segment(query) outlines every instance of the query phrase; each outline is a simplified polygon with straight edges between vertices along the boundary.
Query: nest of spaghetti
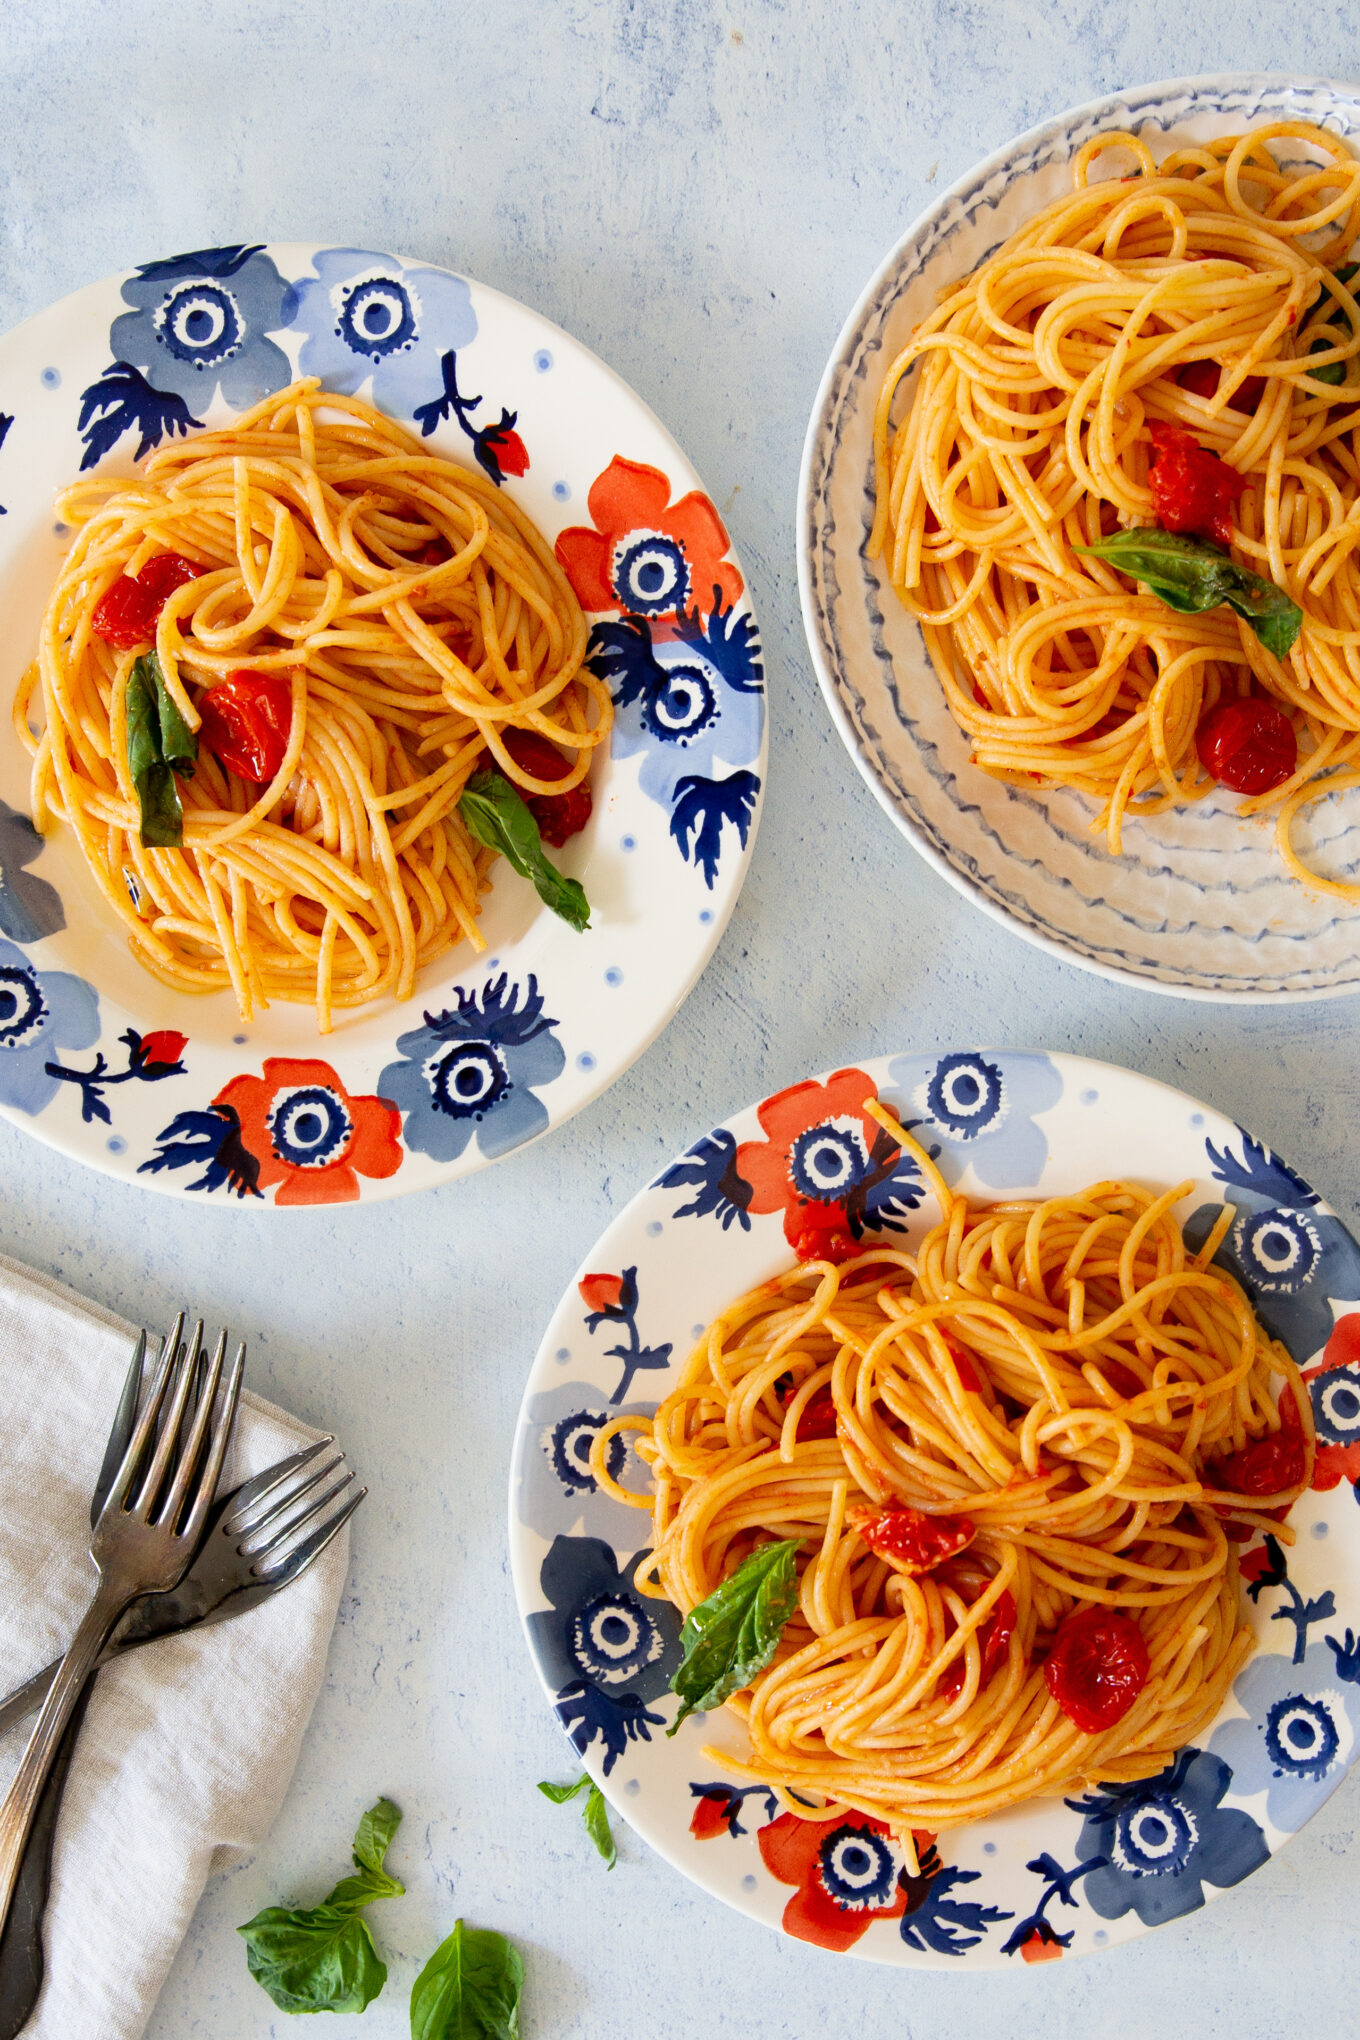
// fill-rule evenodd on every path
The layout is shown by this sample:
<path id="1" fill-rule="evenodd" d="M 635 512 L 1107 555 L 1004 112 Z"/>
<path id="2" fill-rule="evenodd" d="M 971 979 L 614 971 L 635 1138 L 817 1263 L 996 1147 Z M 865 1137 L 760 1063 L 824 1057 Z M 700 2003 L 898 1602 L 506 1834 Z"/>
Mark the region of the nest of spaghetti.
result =
<path id="1" fill-rule="evenodd" d="M 763 1544 L 797 1539 L 798 1601 L 767 1667 L 727 1704 L 746 1727 L 749 1752 L 707 1751 L 732 1776 L 772 1786 L 793 1810 L 852 1807 L 881 1817 L 907 1840 L 1085 1784 L 1153 1776 L 1212 1720 L 1253 1646 L 1240 1606 L 1237 1541 L 1261 1527 L 1288 1541 L 1283 1515 L 1310 1479 L 1313 1446 L 1308 1398 L 1289 1356 L 1264 1333 L 1238 1286 L 1210 1265 L 1223 1225 L 1191 1256 L 1172 1212 L 1189 1183 L 1155 1196 L 1131 1183 L 1102 1182 L 1076 1195 L 973 1209 L 944 1190 L 945 1214 L 915 1255 L 874 1246 L 857 1261 L 798 1266 L 740 1298 L 710 1326 L 653 1421 L 622 1419 L 597 1438 L 591 1469 L 617 1494 L 605 1463 L 610 1432 L 635 1428 L 634 1449 L 654 1471 L 653 1548 L 640 1562 L 637 1585 L 689 1614 Z"/>
<path id="2" fill-rule="evenodd" d="M 323 392 L 314 379 L 276 393 L 229 427 L 162 444 L 131 479 L 89 479 L 58 498 L 57 515 L 78 530 L 44 614 L 38 658 L 16 700 L 15 728 L 33 756 L 32 811 L 36 826 L 68 825 L 139 963 L 179 991 L 233 990 L 244 1019 L 276 1000 L 315 1004 L 323 1033 L 334 1009 L 412 995 L 419 970 L 463 941 L 483 949 L 476 920 L 495 854 L 471 835 L 457 808 L 472 773 L 493 767 L 529 801 L 563 796 L 582 786 L 613 719 L 608 691 L 583 667 L 588 626 L 546 539 L 489 478 L 442 458 L 363 400 Z M 276 691 L 278 740 L 262 784 L 243 777 L 202 741 L 191 777 L 178 780 L 183 841 L 173 848 L 146 843 L 128 755 L 128 682 L 136 660 L 155 649 L 167 695 L 190 732 L 200 732 L 205 696 L 228 681 Z M 105 619 L 167 566 L 144 641 Z"/>
<path id="3" fill-rule="evenodd" d="M 887 370 L 875 415 L 877 510 L 869 548 L 922 632 L 949 706 L 979 769 L 1010 785 L 1069 788 L 1091 798 L 1113 854 L 1121 850 L 1123 822 L 1204 799 L 1218 778 L 1251 796 L 1238 812 L 1276 811 L 1276 847 L 1297 878 L 1352 899 L 1360 886 L 1309 871 L 1291 843 L 1292 821 L 1309 801 L 1360 782 L 1360 316 L 1352 254 L 1360 219 L 1360 164 L 1340 138 L 1302 122 L 1284 122 L 1155 157 L 1142 139 L 1124 132 L 1097 135 L 1075 157 L 1073 193 L 1050 203 L 947 292 Z M 1291 648 L 1279 657 L 1229 605 L 1185 613 L 1087 549 L 1152 524 L 1199 535 L 1302 611 Z M 1225 772 L 1207 740 L 1215 712 L 1249 699 L 1271 733 L 1271 750 Z M 1176 491 L 1175 462 L 1188 463 L 1216 504 Z"/>

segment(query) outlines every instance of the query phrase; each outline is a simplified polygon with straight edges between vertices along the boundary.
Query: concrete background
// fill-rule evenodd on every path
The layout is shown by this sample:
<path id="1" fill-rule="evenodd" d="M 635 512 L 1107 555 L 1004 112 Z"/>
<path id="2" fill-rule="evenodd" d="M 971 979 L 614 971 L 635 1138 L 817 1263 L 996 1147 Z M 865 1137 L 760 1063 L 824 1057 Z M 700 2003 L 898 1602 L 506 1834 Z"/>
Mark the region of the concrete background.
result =
<path id="1" fill-rule="evenodd" d="M 983 918 L 926 869 L 871 801 L 821 708 L 798 621 L 793 547 L 794 490 L 808 407 L 836 330 L 874 264 L 931 193 L 1036 119 L 1119 85 L 1227 68 L 1354 76 L 1354 15 L 1339 2 L 1248 13 L 1221 0 L 861 0 L 851 9 L 804 0 L 497 0 L 494 6 L 342 0 L 11 0 L 0 12 L 0 327 L 89 280 L 176 249 L 247 239 L 328 238 L 449 263 L 526 300 L 597 349 L 654 407 L 690 453 L 731 525 L 763 622 L 772 711 L 771 786 L 751 874 L 728 934 L 686 1007 L 631 1074 L 562 1132 L 468 1182 L 390 1204 L 255 1222 L 220 1205 L 167 1202 L 77 1168 L 0 1122 L 0 1242 L 126 1315 L 156 1323 L 186 1294 L 251 1336 L 255 1388 L 340 1434 L 370 1484 L 324 1691 L 292 1790 L 258 1858 L 210 1885 L 149 2030 L 155 2040 L 251 2040 L 292 2030 L 249 1978 L 234 1927 L 265 1903 L 324 1894 L 362 1808 L 387 1791 L 407 1814 L 392 1860 L 410 1892 L 372 1916 L 392 1977 L 364 2018 L 327 2024 L 337 2040 L 405 2035 L 410 1980 L 457 1915 L 513 1934 L 528 1963 L 523 2022 L 527 2040 L 683 2040 L 720 2031 L 752 2040 L 995 2040 L 1145 2040 L 1192 2025 L 1199 2040 L 1348 2033 L 1360 1940 L 1359 1778 L 1277 1860 L 1218 1905 L 1109 1955 L 992 1976 L 914 1974 L 848 1963 L 772 1934 L 708 1901 L 621 1830 L 621 1864 L 610 1877 L 585 1848 L 575 1813 L 549 1807 L 533 1783 L 571 1768 L 518 1633 L 505 1558 L 505 1481 L 514 1414 L 539 1331 L 571 1272 L 606 1221 L 666 1157 L 737 1106 L 815 1070 L 893 1048 L 979 1042 L 1075 1050 L 1145 1069 L 1243 1119 L 1306 1171 L 1347 1219 L 1356 1219 L 1357 1002 L 1237 1012 L 1119 989 L 1050 960 Z"/>

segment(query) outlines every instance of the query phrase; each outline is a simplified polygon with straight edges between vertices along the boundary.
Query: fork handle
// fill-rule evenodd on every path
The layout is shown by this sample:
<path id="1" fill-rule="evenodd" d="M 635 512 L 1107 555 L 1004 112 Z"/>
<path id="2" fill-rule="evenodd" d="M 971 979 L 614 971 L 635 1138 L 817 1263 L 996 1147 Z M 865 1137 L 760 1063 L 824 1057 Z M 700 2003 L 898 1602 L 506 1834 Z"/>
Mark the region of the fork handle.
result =
<path id="1" fill-rule="evenodd" d="M 85 1687 L 68 1722 L 37 1807 L 24 1854 L 10 1915 L 0 1936 L 0 2040 L 15 2040 L 25 2027 L 39 1995 L 45 1972 L 42 1926 L 49 1892 L 54 1839 L 60 1805 L 74 1750 L 94 1688 L 93 1679 Z"/>
<path id="2" fill-rule="evenodd" d="M 9 1917 L 27 1840 L 49 1771 L 58 1753 L 67 1724 L 96 1666 L 101 1652 L 122 1611 L 133 1596 L 109 1589 L 101 1576 L 100 1584 L 54 1679 L 0 1811 L 0 1936 Z"/>

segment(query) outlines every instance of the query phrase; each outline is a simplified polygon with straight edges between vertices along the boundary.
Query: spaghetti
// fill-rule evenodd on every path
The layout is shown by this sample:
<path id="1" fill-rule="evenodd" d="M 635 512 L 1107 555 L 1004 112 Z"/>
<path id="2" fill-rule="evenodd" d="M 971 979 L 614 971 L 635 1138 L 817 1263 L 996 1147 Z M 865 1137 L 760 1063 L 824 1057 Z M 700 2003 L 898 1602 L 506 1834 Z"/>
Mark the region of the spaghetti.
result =
<path id="1" fill-rule="evenodd" d="M 1304 123 L 1285 122 L 1170 153 L 1159 165 L 1137 136 L 1113 131 L 1090 140 L 1075 157 L 1073 193 L 1050 204 L 948 293 L 887 370 L 875 416 L 877 510 L 869 549 L 922 629 L 946 698 L 981 770 L 1007 783 L 1071 788 L 1094 799 L 1112 852 L 1119 853 L 1123 821 L 1204 798 L 1217 776 L 1251 794 L 1240 813 L 1276 807 L 1278 851 L 1298 879 L 1359 900 L 1360 885 L 1314 877 L 1293 849 L 1290 826 L 1304 804 L 1360 781 L 1360 309 L 1342 262 L 1360 225 L 1360 165 L 1338 137 Z M 1167 529 L 1217 534 L 1236 566 L 1275 584 L 1303 613 L 1296 641 L 1279 657 L 1225 606 L 1183 615 L 1082 549 L 1149 522 L 1186 455 L 1205 484 Z M 1277 719 L 1291 754 L 1280 770 L 1234 779 L 1196 739 L 1216 707 L 1252 696 Z M 1091 166 L 1110 149 L 1133 159 L 1133 176 L 1089 183 Z M 910 408 L 893 427 L 894 398 L 910 369 L 918 373 Z"/>
<path id="2" fill-rule="evenodd" d="M 582 785 L 613 718 L 608 690 L 585 669 L 586 619 L 550 548 L 528 519 L 487 478 L 439 457 L 363 400 L 323 392 L 313 379 L 276 393 L 229 427 L 160 447 L 133 481 L 87 480 L 64 493 L 57 514 L 79 528 L 44 616 L 38 657 L 15 701 L 15 728 L 33 756 L 32 811 L 37 827 L 66 822 L 140 963 L 179 991 L 234 990 L 243 1019 L 275 1000 L 314 1003 L 323 1033 L 335 1009 L 412 995 L 418 970 L 462 941 L 483 949 L 476 921 L 493 854 L 470 835 L 457 807 L 472 772 L 490 765 L 531 800 L 569 795 Z M 201 741 L 193 776 L 180 782 L 184 821 L 179 848 L 145 843 L 128 756 L 129 678 L 153 637 L 168 702 Z M 107 620 L 159 574 L 159 590 L 144 638 Z M 44 728 L 35 736 L 28 714 L 40 686 Z M 254 750 L 238 738 L 253 712 Z M 271 689 L 277 730 L 267 728 Z"/>
<path id="3" fill-rule="evenodd" d="M 1103 1182 L 1074 1195 L 970 1209 L 887 1112 L 868 1106 L 918 1159 L 941 1201 L 942 1217 L 915 1254 L 875 1245 L 857 1261 L 801 1265 L 742 1296 L 709 1326 L 654 1420 L 620 1417 L 596 1434 L 590 1470 L 612 1496 L 653 1510 L 653 1541 L 636 1583 L 688 1613 L 770 1540 L 797 1540 L 798 1601 L 770 1663 L 728 1704 L 746 1725 L 749 1756 L 709 1753 L 735 1776 L 775 1787 L 794 1810 L 846 1805 L 884 1818 L 910 1847 L 911 1828 L 937 1831 L 1087 1781 L 1153 1776 L 1212 1719 L 1253 1645 L 1241 1615 L 1233 1530 L 1264 1526 L 1288 1540 L 1280 1515 L 1308 1483 L 1314 1449 L 1309 1400 L 1290 1357 L 1264 1334 L 1237 1285 L 1209 1264 L 1233 1214 L 1190 1256 L 1172 1211 L 1189 1184 L 1155 1195 L 1126 1182 Z M 653 1497 L 630 1497 L 607 1470 L 609 1439 L 625 1429 L 655 1477 Z M 1102 1630 L 1121 1647 L 1093 1684 L 1081 1657 Z"/>

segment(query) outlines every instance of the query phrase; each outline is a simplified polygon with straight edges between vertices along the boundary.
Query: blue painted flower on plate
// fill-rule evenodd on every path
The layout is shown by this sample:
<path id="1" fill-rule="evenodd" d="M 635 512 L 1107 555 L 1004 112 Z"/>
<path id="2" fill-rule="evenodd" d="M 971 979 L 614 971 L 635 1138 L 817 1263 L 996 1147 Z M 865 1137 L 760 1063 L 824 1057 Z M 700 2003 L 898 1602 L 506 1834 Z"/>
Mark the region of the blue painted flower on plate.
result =
<path id="1" fill-rule="evenodd" d="M 1157 1925 L 1202 1907 L 1206 1882 L 1220 1888 L 1235 1885 L 1266 1861 L 1270 1852 L 1262 1828 L 1245 1811 L 1220 1805 L 1234 1778 L 1228 1764 L 1216 1755 L 1189 1745 L 1160 1775 L 1133 1783 L 1108 1785 L 1068 1805 L 1086 1817 L 1076 1846 L 1079 1860 L 1103 1855 L 1105 1862 L 1086 1877 L 1085 1894 L 1093 1909 L 1104 1918 L 1119 1918 L 1133 1908 L 1145 1925 Z"/>
<path id="2" fill-rule="evenodd" d="M 889 1083 L 902 1097 L 905 1123 L 917 1123 L 917 1137 L 939 1145 L 938 1167 L 950 1182 L 970 1166 L 981 1184 L 1000 1189 L 1037 1182 L 1048 1157 L 1048 1141 L 1036 1118 L 1056 1104 L 1062 1093 L 1062 1077 L 1047 1056 L 1023 1053 L 989 1054 L 965 1049 L 936 1056 L 897 1057 L 889 1066 Z"/>
<path id="3" fill-rule="evenodd" d="M 641 1597 L 630 1583 L 634 1562 L 621 1569 L 609 1544 L 595 1538 L 557 1536 L 543 1561 L 540 1586 L 551 1607 L 526 1617 L 530 1640 L 543 1675 L 556 1695 L 556 1710 L 577 1751 L 582 1753 L 598 1738 L 603 1744 L 606 1775 L 630 1740 L 650 1740 L 650 1730 L 664 1719 L 645 1705 L 663 1695 L 680 1660 L 680 1618 L 670 1603 Z"/>
<path id="4" fill-rule="evenodd" d="M 523 988 L 503 974 L 470 993 L 455 986 L 456 1006 L 441 1013 L 426 1012 L 424 1026 L 399 1036 L 396 1045 L 402 1060 L 386 1065 L 377 1082 L 377 1094 L 394 1102 L 404 1114 L 406 1146 L 444 1162 L 460 1156 L 475 1133 L 482 1154 L 494 1159 L 546 1130 L 550 1116 L 535 1092 L 561 1075 L 566 1057 L 555 1032 L 556 1021 L 546 1016 L 533 974 Z"/>
<path id="5" fill-rule="evenodd" d="M 645 1512 L 631 1509 L 602 1492 L 590 1472 L 589 1459 L 595 1438 L 604 1425 L 619 1414 L 653 1416 L 656 1403 L 629 1403 L 623 1410 L 609 1403 L 603 1390 L 589 1383 L 571 1380 L 531 1398 L 521 1439 L 516 1494 L 516 1510 L 519 1520 L 547 1538 L 570 1533 L 582 1520 L 591 1532 L 624 1549 L 647 1531 L 649 1519 Z M 612 1477 L 637 1492 L 647 1492 L 648 1472 L 632 1453 L 627 1436 L 615 1434 L 606 1460 Z"/>
<path id="6" fill-rule="evenodd" d="M 31 943 L 66 927 L 62 900 L 54 887 L 25 868 L 38 857 L 44 842 L 29 817 L 0 801 L 0 933 L 17 943 Z"/>
<path id="7" fill-rule="evenodd" d="M 1234 1696 L 1247 1714 L 1221 1723 L 1211 1737 L 1210 1749 L 1231 1766 L 1233 1794 L 1243 1798 L 1267 1790 L 1267 1816 L 1274 1826 L 1289 1833 L 1298 1830 L 1333 1792 L 1350 1765 L 1360 1727 L 1360 1666 L 1351 1654 L 1324 1639 L 1308 1648 L 1300 1665 L 1287 1656 L 1259 1655 L 1250 1660 L 1234 1684 Z"/>
<path id="8" fill-rule="evenodd" d="M 314 259 L 315 277 L 298 281 L 293 328 L 304 335 L 299 362 L 300 374 L 319 376 L 325 388 L 352 396 L 372 376 L 372 402 L 390 413 L 411 417 L 419 404 L 441 394 L 443 354 L 465 347 L 475 338 L 478 324 L 466 280 L 441 270 L 405 264 L 390 255 L 349 248 L 320 250 Z"/>
<path id="9" fill-rule="evenodd" d="M 196 251 L 142 266 L 122 287 L 122 296 L 133 309 L 113 321 L 109 345 L 116 360 L 138 368 L 157 392 L 174 392 L 199 416 L 218 390 L 233 407 L 244 410 L 290 381 L 292 372 L 286 355 L 267 335 L 287 326 L 292 302 L 291 289 L 261 245 L 236 245 Z"/>
<path id="10" fill-rule="evenodd" d="M 65 972 L 39 971 L 14 944 L 0 939 L 0 1100 L 33 1116 L 41 1112 L 60 1088 L 60 1080 L 47 1073 L 48 1060 L 60 1061 L 60 1052 L 88 1048 L 99 1038 L 98 994 L 84 980 Z"/>

